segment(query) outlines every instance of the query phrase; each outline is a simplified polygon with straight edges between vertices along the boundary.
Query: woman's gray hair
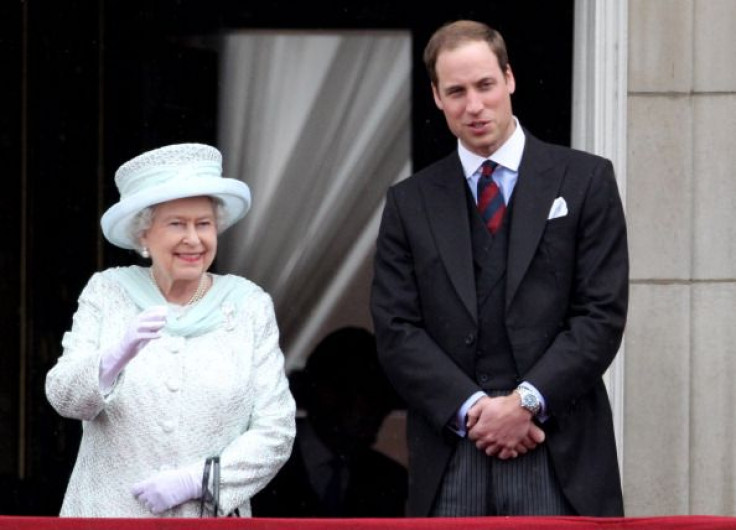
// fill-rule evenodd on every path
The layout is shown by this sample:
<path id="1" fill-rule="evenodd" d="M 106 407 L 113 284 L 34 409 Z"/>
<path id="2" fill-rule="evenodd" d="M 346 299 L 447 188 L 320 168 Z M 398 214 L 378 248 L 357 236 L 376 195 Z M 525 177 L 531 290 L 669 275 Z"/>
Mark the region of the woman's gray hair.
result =
<path id="1" fill-rule="evenodd" d="M 155 210 L 158 205 L 153 205 L 143 209 L 135 216 L 130 224 L 130 234 L 133 241 L 139 242 L 144 233 L 151 227 Z M 219 227 L 223 225 L 223 218 L 225 214 L 224 203 L 219 199 L 215 197 L 208 197 L 212 202 L 214 209 L 215 217 L 215 221 L 218 233 L 220 232 Z"/>

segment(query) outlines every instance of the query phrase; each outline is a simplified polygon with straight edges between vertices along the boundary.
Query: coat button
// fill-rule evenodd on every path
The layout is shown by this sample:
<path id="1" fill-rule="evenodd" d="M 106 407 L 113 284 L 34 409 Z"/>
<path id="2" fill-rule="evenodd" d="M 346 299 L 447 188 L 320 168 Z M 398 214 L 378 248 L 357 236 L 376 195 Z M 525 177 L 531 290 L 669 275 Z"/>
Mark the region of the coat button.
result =
<path id="1" fill-rule="evenodd" d="M 173 420 L 164 420 L 161 422 L 161 426 L 164 432 L 169 433 L 173 432 L 175 428 L 175 421 Z"/>
<path id="2" fill-rule="evenodd" d="M 473 345 L 475 341 L 475 337 L 473 333 L 469 333 L 466 337 L 465 340 L 465 344 L 469 346 Z"/>
<path id="3" fill-rule="evenodd" d="M 480 374 L 479 378 L 481 383 L 485 383 L 487 382 L 489 378 L 487 374 Z"/>

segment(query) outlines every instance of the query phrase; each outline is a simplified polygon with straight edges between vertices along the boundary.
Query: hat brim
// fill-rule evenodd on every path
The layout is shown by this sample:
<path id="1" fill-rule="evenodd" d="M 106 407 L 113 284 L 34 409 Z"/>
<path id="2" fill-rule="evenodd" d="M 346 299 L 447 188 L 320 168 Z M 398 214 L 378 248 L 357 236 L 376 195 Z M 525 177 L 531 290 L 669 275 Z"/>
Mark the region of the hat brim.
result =
<path id="1" fill-rule="evenodd" d="M 133 240 L 130 227 L 136 215 L 147 207 L 178 199 L 191 197 L 206 196 L 217 198 L 223 203 L 223 214 L 219 220 L 218 231 L 222 232 L 244 217 L 250 208 L 251 202 L 251 195 L 248 187 L 244 182 L 230 178 L 217 178 L 208 183 L 205 190 L 200 182 L 195 181 L 182 183 L 168 182 L 123 199 L 109 208 L 103 215 L 101 219 L 101 226 L 104 237 L 112 244 L 125 249 L 137 249 L 140 243 Z"/>

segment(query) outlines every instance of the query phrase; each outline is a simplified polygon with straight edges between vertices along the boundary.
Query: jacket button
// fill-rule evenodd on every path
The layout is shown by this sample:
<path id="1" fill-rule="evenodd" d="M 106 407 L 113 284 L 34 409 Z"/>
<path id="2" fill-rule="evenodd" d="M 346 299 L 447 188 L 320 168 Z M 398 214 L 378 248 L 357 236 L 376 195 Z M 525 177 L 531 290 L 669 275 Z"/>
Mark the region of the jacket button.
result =
<path id="1" fill-rule="evenodd" d="M 475 337 L 473 333 L 469 333 L 466 337 L 465 340 L 465 344 L 469 346 L 475 343 Z"/>
<path id="2" fill-rule="evenodd" d="M 176 428 L 176 424 L 174 420 L 164 420 L 161 422 L 161 426 L 164 432 L 169 433 L 173 432 Z"/>

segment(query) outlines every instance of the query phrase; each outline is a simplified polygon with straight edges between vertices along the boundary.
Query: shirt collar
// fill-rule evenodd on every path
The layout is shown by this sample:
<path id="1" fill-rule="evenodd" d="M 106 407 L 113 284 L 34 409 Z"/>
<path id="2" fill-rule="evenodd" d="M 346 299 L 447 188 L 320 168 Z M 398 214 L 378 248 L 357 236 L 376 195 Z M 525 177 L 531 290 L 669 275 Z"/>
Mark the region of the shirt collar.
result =
<path id="1" fill-rule="evenodd" d="M 514 172 L 518 172 L 525 144 L 525 135 L 516 116 L 513 117 L 516 125 L 515 129 L 511 136 L 498 150 L 491 155 L 490 159 L 502 166 Z M 486 159 L 470 151 L 458 140 L 458 153 L 466 178 L 472 176 Z"/>

